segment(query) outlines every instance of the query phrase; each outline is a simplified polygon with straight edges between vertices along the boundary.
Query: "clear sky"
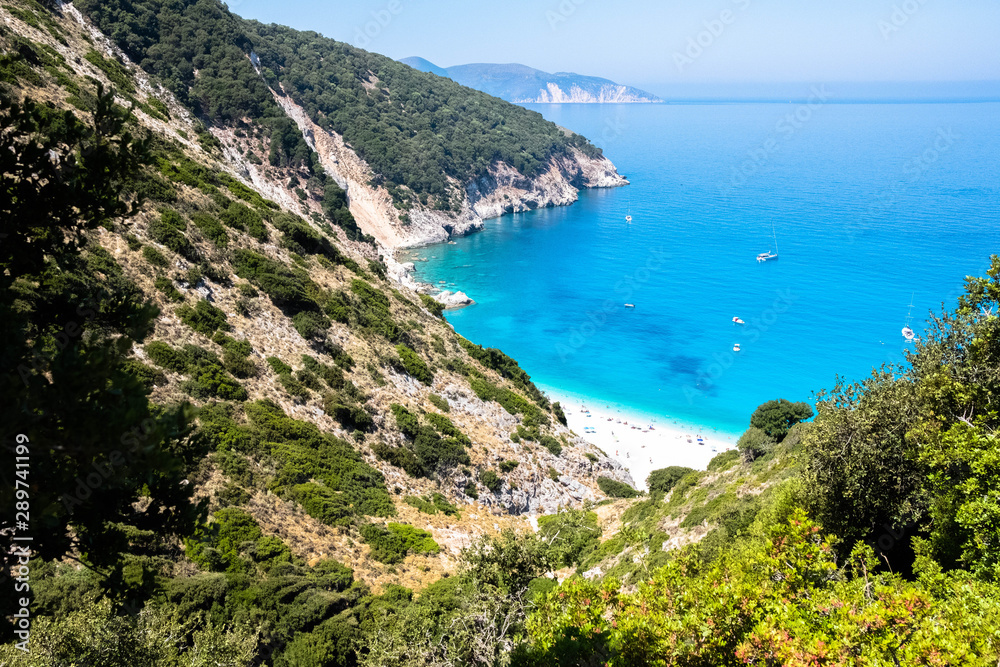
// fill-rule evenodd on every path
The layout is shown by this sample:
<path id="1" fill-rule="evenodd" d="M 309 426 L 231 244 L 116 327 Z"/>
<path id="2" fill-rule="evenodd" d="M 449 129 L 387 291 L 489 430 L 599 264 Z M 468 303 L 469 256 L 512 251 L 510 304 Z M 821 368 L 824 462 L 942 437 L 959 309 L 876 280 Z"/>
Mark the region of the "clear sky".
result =
<path id="1" fill-rule="evenodd" d="M 314 31 L 395 58 L 419 55 L 443 67 L 474 62 L 518 62 L 547 71 L 569 71 L 608 78 L 631 85 L 708 84 L 727 82 L 935 81 L 1000 80 L 1000 1 L 988 0 L 641 0 L 613 2 L 609 0 L 505 0 L 499 3 L 450 0 L 229 0 L 230 9 L 242 16 Z"/>

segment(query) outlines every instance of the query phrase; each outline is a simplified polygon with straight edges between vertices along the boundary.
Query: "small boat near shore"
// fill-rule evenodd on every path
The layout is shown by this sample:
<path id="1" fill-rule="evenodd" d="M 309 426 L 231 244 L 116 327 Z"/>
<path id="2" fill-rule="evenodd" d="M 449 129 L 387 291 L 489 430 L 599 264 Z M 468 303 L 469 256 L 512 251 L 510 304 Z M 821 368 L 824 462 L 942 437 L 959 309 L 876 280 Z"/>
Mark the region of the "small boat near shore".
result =
<path id="1" fill-rule="evenodd" d="M 635 308 L 635 305 L 630 303 L 625 303 L 624 306 L 626 308 Z"/>
<path id="2" fill-rule="evenodd" d="M 745 324 L 745 323 L 742 319 L 737 316 L 736 316 L 731 319 L 734 324 L 741 325 Z"/>
<path id="3" fill-rule="evenodd" d="M 736 343 L 733 347 L 733 352 L 735 352 L 737 353 L 741 351 L 741 347 L 740 343 Z"/>

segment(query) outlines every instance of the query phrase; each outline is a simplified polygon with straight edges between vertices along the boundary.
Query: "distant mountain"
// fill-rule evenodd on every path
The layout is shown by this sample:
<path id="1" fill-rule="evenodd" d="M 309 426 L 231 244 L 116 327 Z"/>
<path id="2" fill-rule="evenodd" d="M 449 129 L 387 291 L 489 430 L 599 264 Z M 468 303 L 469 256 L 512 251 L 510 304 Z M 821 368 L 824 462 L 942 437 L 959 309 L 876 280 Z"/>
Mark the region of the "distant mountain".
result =
<path id="1" fill-rule="evenodd" d="M 421 57 L 409 57 L 399 61 L 422 72 L 430 72 L 514 103 L 548 103 L 557 102 L 580 103 L 659 103 L 661 99 L 640 89 L 616 83 L 607 79 L 565 72 L 549 73 L 519 64 L 497 64 L 479 63 L 442 68 Z"/>

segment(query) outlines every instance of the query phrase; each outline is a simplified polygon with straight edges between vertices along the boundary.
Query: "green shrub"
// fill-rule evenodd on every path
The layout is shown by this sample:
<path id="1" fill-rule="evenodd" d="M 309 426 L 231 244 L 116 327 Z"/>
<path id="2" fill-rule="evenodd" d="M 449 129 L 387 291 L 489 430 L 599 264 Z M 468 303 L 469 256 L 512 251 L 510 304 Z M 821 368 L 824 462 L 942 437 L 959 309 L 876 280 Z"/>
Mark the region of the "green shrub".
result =
<path id="1" fill-rule="evenodd" d="M 762 429 L 752 426 L 743 433 L 735 445 L 746 461 L 750 462 L 770 452 L 774 447 L 776 440 Z"/>
<path id="2" fill-rule="evenodd" d="M 473 377 L 470 381 L 470 386 L 480 399 L 486 401 L 497 401 L 509 414 L 521 414 L 534 422 L 547 423 L 547 417 L 541 412 L 537 406 L 528 401 L 517 393 L 505 388 L 498 387 L 481 377 Z"/>
<path id="3" fill-rule="evenodd" d="M 448 467 L 471 462 L 464 446 L 470 441 L 445 416 L 436 414 L 428 415 L 428 419 L 434 418 L 439 427 L 452 437 L 442 438 L 434 427 L 420 424 L 418 417 L 397 403 L 390 406 L 395 417 L 398 429 L 410 440 L 409 446 L 419 461 L 426 474 L 430 474 L 440 467 Z"/>
<path id="4" fill-rule="evenodd" d="M 130 250 L 134 252 L 139 250 L 143 247 L 141 242 L 138 238 L 131 234 L 126 234 L 125 239 Z"/>
<path id="5" fill-rule="evenodd" d="M 656 493 L 666 494 L 683 478 L 694 470 L 690 468 L 678 466 L 671 466 L 666 468 L 655 470 L 651 472 L 647 479 L 647 485 L 651 494 Z"/>
<path id="6" fill-rule="evenodd" d="M 196 252 L 182 232 L 187 227 L 184 219 L 175 211 L 171 209 L 164 209 L 159 219 L 149 222 L 148 232 L 154 240 L 188 259 L 196 258 Z"/>
<path id="7" fill-rule="evenodd" d="M 279 382 L 288 394 L 294 397 L 297 397 L 304 401 L 309 399 L 312 395 L 309 389 L 301 382 L 295 379 L 293 375 L 289 373 L 279 375 Z"/>
<path id="8" fill-rule="evenodd" d="M 502 473 L 506 474 L 512 472 L 519 465 L 519 461 L 508 460 L 500 462 L 499 467 Z"/>
<path id="9" fill-rule="evenodd" d="M 602 532 L 599 526 L 597 513 L 580 510 L 564 510 L 557 514 L 538 517 L 538 535 L 541 540 L 549 545 L 549 552 L 556 562 L 565 567 L 579 564 L 589 552 L 598 546 Z"/>
<path id="10" fill-rule="evenodd" d="M 431 314 L 442 319 L 445 308 L 444 304 L 443 304 L 427 294 L 420 294 L 419 297 L 422 303 L 427 310 L 431 312 Z"/>
<path id="11" fill-rule="evenodd" d="M 163 268 L 169 266 L 169 261 L 165 255 L 157 249 L 151 246 L 145 246 L 142 250 L 142 256 L 150 265 Z"/>
<path id="12" fill-rule="evenodd" d="M 464 489 L 464 493 L 469 497 L 475 499 L 479 497 L 476 485 L 474 481 L 469 481 Z"/>
<path id="13" fill-rule="evenodd" d="M 374 419 L 361 406 L 345 403 L 341 397 L 334 394 L 328 394 L 324 399 L 324 411 L 338 422 L 347 430 L 369 431 L 374 425 Z"/>
<path id="14" fill-rule="evenodd" d="M 428 396 L 428 400 L 436 407 L 445 413 L 450 412 L 450 405 L 446 399 L 437 394 L 431 394 Z"/>
<path id="15" fill-rule="evenodd" d="M 727 470 L 739 461 L 741 457 L 739 450 L 730 450 L 719 453 L 711 459 L 707 467 L 708 471 L 713 472 L 719 472 Z"/>
<path id="16" fill-rule="evenodd" d="M 305 310 L 315 310 L 318 305 L 309 297 L 311 286 L 307 288 L 308 279 L 304 278 L 282 263 L 248 250 L 238 248 L 233 255 L 234 271 L 238 276 L 247 280 L 260 289 L 271 298 L 273 302 L 287 314 L 292 314 Z"/>
<path id="17" fill-rule="evenodd" d="M 557 470 L 553 467 L 549 465 L 547 472 L 549 478 L 554 481 L 559 481 L 559 474 Z"/>
<path id="18" fill-rule="evenodd" d="M 583 455 L 593 464 L 597 464 L 599 460 L 597 456 L 592 453 L 588 452 Z"/>
<path id="19" fill-rule="evenodd" d="M 613 498 L 633 498 L 642 494 L 627 484 L 607 477 L 601 476 L 597 481 L 600 489 L 606 495 Z"/>
<path id="20" fill-rule="evenodd" d="M 356 513 L 350 506 L 348 499 L 342 494 L 338 494 L 325 486 L 309 482 L 293 486 L 288 493 L 288 497 L 301 505 L 304 511 L 314 518 L 327 525 L 334 526 L 343 526 L 350 525 Z"/>
<path id="21" fill-rule="evenodd" d="M 429 413 L 424 416 L 430 424 L 443 436 L 454 438 L 466 445 L 471 444 L 470 439 L 447 417 L 443 415 L 435 413 Z"/>
<path id="22" fill-rule="evenodd" d="M 413 350 L 404 345 L 400 344 L 396 348 L 400 360 L 400 364 L 406 373 L 423 383 L 429 385 L 433 383 L 433 375 L 422 358 Z"/>
<path id="23" fill-rule="evenodd" d="M 245 231 L 252 237 L 262 242 L 267 241 L 268 237 L 267 229 L 260 214 L 256 211 L 238 202 L 230 202 L 227 208 L 220 214 L 219 218 L 223 224 L 238 230 Z"/>
<path id="24" fill-rule="evenodd" d="M 224 350 L 223 361 L 224 367 L 237 378 L 244 378 L 255 377 L 257 374 L 257 366 L 250 360 L 246 354 L 242 354 L 229 347 Z"/>
<path id="25" fill-rule="evenodd" d="M 268 443 L 271 455 L 277 463 L 277 473 L 273 483 L 275 489 L 289 493 L 293 487 L 312 481 L 319 482 L 335 496 L 353 515 L 392 516 L 396 511 L 386 488 L 383 475 L 366 463 L 359 453 L 343 440 L 321 432 L 315 425 L 287 417 L 278 405 L 266 400 L 246 404 L 243 408 L 251 422 L 254 435 L 260 442 Z"/>
<path id="26" fill-rule="evenodd" d="M 391 316 L 389 299 L 386 295 L 363 280 L 355 278 L 351 284 L 351 290 L 357 297 L 359 301 L 358 305 L 351 307 L 352 315 L 356 318 L 359 325 L 369 329 L 391 341 L 396 341 L 400 333 L 399 327 Z M 345 295 L 336 297 L 342 302 Z"/>
<path id="27" fill-rule="evenodd" d="M 423 467 L 413 452 L 407 448 L 403 447 L 393 447 L 381 442 L 377 442 L 372 446 L 372 450 L 376 457 L 404 470 L 411 477 L 417 478 L 426 476 L 427 472 Z"/>
<path id="28" fill-rule="evenodd" d="M 323 313 L 315 311 L 303 311 L 295 314 L 292 318 L 293 325 L 298 333 L 307 340 L 323 336 L 329 328 L 331 324 L 330 320 Z"/>
<path id="29" fill-rule="evenodd" d="M 497 493 L 502 488 L 502 480 L 493 470 L 483 470 L 479 476 L 479 481 L 493 493 Z"/>
<path id="30" fill-rule="evenodd" d="M 567 425 L 567 419 L 565 414 L 559 402 L 554 402 L 552 405 L 552 411 L 558 422 L 565 426 Z"/>
<path id="31" fill-rule="evenodd" d="M 228 234 L 216 218 L 205 212 L 199 211 L 192 215 L 192 222 L 206 238 L 210 239 L 217 247 L 226 247 L 229 239 Z"/>
<path id="32" fill-rule="evenodd" d="M 166 376 L 163 372 L 156 369 L 135 359 L 127 359 L 123 364 L 123 368 L 129 373 L 137 378 L 150 391 L 156 386 L 162 386 L 166 384 L 167 380 Z"/>
<path id="33" fill-rule="evenodd" d="M 417 509 L 421 512 L 432 515 L 440 512 L 445 515 L 458 516 L 458 508 L 449 502 L 442 494 L 435 492 L 429 497 L 405 496 L 404 501 Z"/>
<path id="34" fill-rule="evenodd" d="M 184 373 L 187 369 L 187 361 L 181 353 L 162 341 L 153 341 L 145 346 L 146 355 L 157 365 L 172 371 L 180 373 Z"/>
<path id="35" fill-rule="evenodd" d="M 125 93 L 134 93 L 135 89 L 130 76 L 124 66 L 115 60 L 108 59 L 94 49 L 90 49 L 84 56 L 85 59 L 104 73 L 112 83 Z"/>
<path id="36" fill-rule="evenodd" d="M 518 365 L 516 361 L 497 348 L 484 348 L 469 341 L 459 336 L 458 341 L 468 354 L 482 365 L 498 372 L 501 376 L 510 380 L 521 389 L 536 403 L 543 408 L 548 408 L 548 401 L 532 382 L 529 375 Z"/>
<path id="37" fill-rule="evenodd" d="M 293 369 L 279 358 L 272 356 L 266 358 L 267 363 L 276 374 L 280 375 L 291 374 Z"/>
<path id="38" fill-rule="evenodd" d="M 261 545 L 260 555 L 278 559 L 290 557 L 290 553 L 279 539 L 271 537 L 265 537 L 259 525 L 253 517 L 243 510 L 231 507 L 217 510 L 213 516 L 215 520 L 194 540 L 188 540 L 186 554 L 192 561 L 206 569 L 217 571 L 224 570 L 232 572 L 245 571 L 249 560 L 241 555 L 249 551 L 256 553 L 256 545 Z"/>
<path id="39" fill-rule="evenodd" d="M 184 300 L 184 296 L 174 285 L 173 281 L 164 276 L 159 276 L 154 283 L 154 287 L 165 294 L 170 301 L 176 302 L 180 302 Z"/>
<path id="40" fill-rule="evenodd" d="M 781 442 L 792 426 L 804 420 L 812 418 L 814 414 L 813 409 L 806 402 L 799 402 L 793 403 L 785 399 L 779 399 L 766 402 L 758 407 L 751 416 L 750 427 L 758 429 L 777 442 Z"/>
<path id="41" fill-rule="evenodd" d="M 365 524 L 360 531 L 364 540 L 371 548 L 371 556 L 374 560 L 389 564 L 399 563 L 408 553 L 429 554 L 437 553 L 439 547 L 429 532 L 419 529 L 407 524 L 389 523 L 387 527 L 376 524 Z"/>
<path id="42" fill-rule="evenodd" d="M 186 305 L 180 307 L 175 311 L 180 320 L 194 330 L 205 335 L 210 336 L 217 331 L 228 331 L 232 328 L 227 324 L 225 312 L 214 306 L 205 299 L 200 299 L 193 308 Z"/>
<path id="43" fill-rule="evenodd" d="M 538 442 L 549 451 L 552 455 L 557 456 L 561 455 L 562 448 L 561 444 L 557 439 L 552 436 L 547 435 L 543 435 L 538 438 Z"/>

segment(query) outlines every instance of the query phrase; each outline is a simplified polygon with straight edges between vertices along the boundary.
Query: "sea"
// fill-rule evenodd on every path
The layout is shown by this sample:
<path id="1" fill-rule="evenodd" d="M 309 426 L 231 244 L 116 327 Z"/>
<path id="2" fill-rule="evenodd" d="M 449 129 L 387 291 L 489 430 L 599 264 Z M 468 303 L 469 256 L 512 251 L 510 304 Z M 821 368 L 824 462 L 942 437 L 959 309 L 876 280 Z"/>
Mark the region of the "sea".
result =
<path id="1" fill-rule="evenodd" d="M 418 280 L 466 293 L 477 303 L 445 315 L 462 336 L 512 355 L 543 390 L 731 434 L 743 432 L 756 405 L 775 398 L 812 402 L 838 382 L 861 381 L 880 365 L 904 363 L 908 344 L 900 332 L 908 323 L 920 336 L 930 313 L 954 307 L 967 275 L 985 275 L 992 253 L 1000 253 L 1000 102 L 835 103 L 821 90 L 805 90 L 797 100 L 775 102 L 717 101 L 638 105 L 526 105 L 551 121 L 591 139 L 631 182 L 622 188 L 584 190 L 574 205 L 540 209 L 490 220 L 483 231 L 443 244 L 403 252 L 401 261 L 415 261 Z M 777 260 L 757 262 L 758 253 L 778 253 Z"/>

